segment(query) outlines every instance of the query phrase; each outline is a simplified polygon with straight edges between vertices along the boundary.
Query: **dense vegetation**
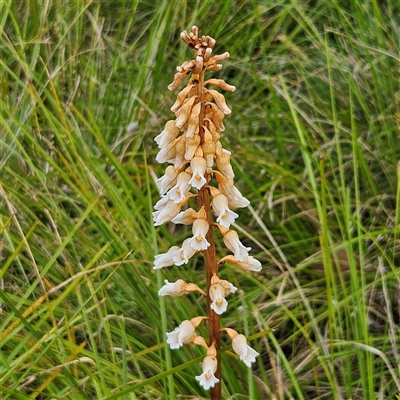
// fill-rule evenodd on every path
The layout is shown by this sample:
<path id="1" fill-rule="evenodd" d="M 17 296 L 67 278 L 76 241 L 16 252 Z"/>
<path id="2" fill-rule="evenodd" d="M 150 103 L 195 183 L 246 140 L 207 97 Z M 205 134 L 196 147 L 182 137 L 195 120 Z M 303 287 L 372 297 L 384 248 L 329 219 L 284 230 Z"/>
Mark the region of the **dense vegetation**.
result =
<path id="1" fill-rule="evenodd" d="M 175 353 L 164 346 L 165 331 L 171 331 L 179 321 L 201 314 L 205 301 L 194 295 L 172 300 L 156 296 L 164 279 L 176 279 L 178 268 L 153 271 L 153 256 L 188 237 L 185 230 L 172 231 L 172 224 L 155 229 L 151 218 L 152 206 L 160 198 L 153 180 L 163 174 L 164 166 L 155 163 L 157 148 L 153 140 L 170 118 L 175 95 L 166 89 L 178 64 L 191 56 L 178 34 L 194 25 L 217 40 L 216 53 L 229 52 L 231 56 L 217 76 L 238 87 L 235 93 L 225 95 L 234 113 L 225 119 L 224 146 L 232 152 L 237 185 L 253 206 L 240 211 L 238 230 L 242 239 L 264 266 L 260 274 L 242 274 L 227 266 L 221 274 L 242 290 L 229 298 L 230 308 L 224 324 L 245 333 L 260 355 L 252 372 L 240 363 L 228 345 L 223 348 L 223 398 L 228 399 L 392 399 L 400 389 L 400 166 L 399 3 L 394 1 L 220 1 L 81 1 L 5 0 L 0 3 L 0 159 L 1 163 L 0 210 L 1 233 L 0 270 L 0 394 L 1 399 L 148 399 L 209 398 L 194 378 L 200 371 L 201 350 L 191 347 Z M 182 270 L 182 278 L 195 282 L 204 280 L 200 256 Z"/>

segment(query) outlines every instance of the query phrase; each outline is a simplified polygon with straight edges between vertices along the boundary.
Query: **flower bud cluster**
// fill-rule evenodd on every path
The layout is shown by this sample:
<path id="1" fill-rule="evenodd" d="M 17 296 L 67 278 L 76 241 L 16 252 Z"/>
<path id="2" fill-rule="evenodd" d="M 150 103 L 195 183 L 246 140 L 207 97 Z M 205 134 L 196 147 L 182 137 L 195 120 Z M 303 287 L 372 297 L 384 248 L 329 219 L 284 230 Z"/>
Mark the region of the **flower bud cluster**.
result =
<path id="1" fill-rule="evenodd" d="M 178 93 L 177 98 L 171 109 L 175 114 L 175 119 L 167 122 L 163 130 L 155 139 L 159 149 L 156 159 L 159 163 L 170 163 L 163 176 L 155 181 L 162 197 L 155 205 L 153 216 L 155 226 L 168 222 L 191 226 L 192 236 L 183 241 L 181 246 L 173 246 L 165 253 L 156 255 L 154 262 L 154 269 L 186 264 L 196 254 L 215 250 L 214 244 L 210 242 L 209 232 L 215 225 L 223 236 L 223 242 L 233 254 L 225 256 L 216 264 L 206 291 L 193 283 L 187 283 L 180 278 L 174 283 L 167 282 L 159 291 L 160 296 L 179 296 L 196 291 L 209 298 L 209 312 L 220 315 L 226 311 L 228 303 L 226 297 L 237 290 L 231 283 L 218 277 L 217 273 L 218 265 L 228 262 L 243 271 L 261 271 L 261 263 L 249 255 L 250 248 L 242 244 L 236 231 L 229 229 L 238 216 L 232 209 L 249 206 L 249 202 L 234 185 L 234 174 L 230 161 L 231 153 L 223 148 L 220 140 L 221 134 L 225 129 L 223 122 L 225 115 L 232 113 L 222 94 L 209 86 L 232 92 L 237 88 L 220 79 L 204 80 L 205 71 L 219 71 L 223 66 L 218 63 L 225 60 L 230 56 L 227 52 L 220 55 L 212 55 L 216 41 L 207 35 L 199 37 L 198 28 L 194 26 L 190 33 L 182 32 L 181 37 L 195 53 L 195 58 L 180 65 L 168 89 L 173 90 L 179 87 L 190 74 L 189 80 L 185 88 Z M 202 337 L 196 334 L 195 330 L 202 321 L 211 318 L 210 315 L 183 321 L 175 330 L 167 334 L 167 342 L 172 349 L 178 349 L 184 344 L 197 344 L 207 348 L 207 354 L 203 362 L 203 374 L 195 377 L 205 389 L 213 388 L 220 380 L 215 375 L 218 364 L 215 340 L 208 345 Z M 248 367 L 259 353 L 247 346 L 246 338 L 231 329 L 223 328 L 232 340 L 233 349 Z M 191 199 L 198 198 L 200 191 L 208 191 L 209 204 L 200 204 L 199 210 L 189 207 Z M 210 219 L 211 209 L 215 215 L 215 222 Z M 217 184 L 212 186 L 210 181 L 214 178 Z"/>

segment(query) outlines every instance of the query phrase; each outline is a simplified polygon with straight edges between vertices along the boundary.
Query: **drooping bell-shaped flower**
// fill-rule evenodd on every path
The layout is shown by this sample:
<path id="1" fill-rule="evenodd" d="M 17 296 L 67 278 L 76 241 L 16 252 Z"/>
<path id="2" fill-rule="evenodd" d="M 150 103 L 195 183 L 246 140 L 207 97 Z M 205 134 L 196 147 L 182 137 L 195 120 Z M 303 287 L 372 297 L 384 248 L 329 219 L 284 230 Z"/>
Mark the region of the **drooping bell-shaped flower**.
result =
<path id="1" fill-rule="evenodd" d="M 217 275 L 214 275 L 211 280 L 211 285 L 209 290 L 209 294 L 212 301 L 211 306 L 210 306 L 216 313 L 220 315 L 226 311 L 228 303 L 225 297 L 231 293 L 236 293 L 237 288 L 229 282 L 225 280 L 220 280 Z"/>
<path id="2" fill-rule="evenodd" d="M 217 369 L 217 358 L 214 356 L 206 356 L 203 361 L 202 365 L 202 369 L 203 373 L 197 377 L 196 375 L 196 380 L 198 380 L 200 384 L 205 390 L 209 390 L 209 389 L 214 387 L 219 381 L 219 379 L 215 377 L 215 373 Z"/>
<path id="3" fill-rule="evenodd" d="M 178 135 L 180 131 L 180 129 L 175 126 L 175 121 L 171 120 L 166 123 L 164 130 L 157 136 L 154 139 L 157 144 L 159 148 L 164 148 L 168 146 Z"/>
<path id="4" fill-rule="evenodd" d="M 237 232 L 232 230 L 228 230 L 223 236 L 223 240 L 228 249 L 232 251 L 234 254 L 235 259 L 239 261 L 243 261 L 249 256 L 248 253 L 251 249 L 250 247 L 245 247 L 240 241 Z"/>
<path id="5" fill-rule="evenodd" d="M 182 247 L 177 249 L 172 255 L 175 265 L 179 266 L 185 264 L 187 264 L 189 260 L 197 251 L 192 245 L 191 247 L 190 238 L 188 238 L 182 243 Z"/>
<path id="6" fill-rule="evenodd" d="M 180 211 L 181 209 L 181 205 L 171 200 L 169 200 L 162 209 L 156 211 L 151 215 L 153 215 L 154 225 L 157 226 L 169 221 L 175 217 Z"/>
<path id="7" fill-rule="evenodd" d="M 184 320 L 173 332 L 166 333 L 167 337 L 167 343 L 170 345 L 171 349 L 178 349 L 186 343 L 190 343 L 193 338 L 195 334 L 195 327 L 192 322 L 188 320 Z"/>
<path id="8" fill-rule="evenodd" d="M 262 266 L 260 262 L 252 256 L 245 257 L 242 261 L 237 260 L 234 256 L 230 255 L 224 257 L 217 263 L 220 264 L 227 262 L 233 264 L 239 269 L 243 271 L 253 271 L 258 272 L 262 270 Z"/>
<path id="9" fill-rule="evenodd" d="M 222 194 L 217 194 L 213 199 L 211 205 L 214 211 L 218 216 L 216 221 L 221 225 L 227 228 L 233 223 L 238 216 L 235 212 L 231 211 L 228 206 L 228 200 L 226 196 Z"/>
<path id="10" fill-rule="evenodd" d="M 191 188 L 190 182 L 191 176 L 190 174 L 184 171 L 180 173 L 179 173 L 177 177 L 177 182 L 175 186 L 171 188 L 167 194 L 168 198 L 176 203 L 179 203 L 185 199 L 186 195 L 186 193 L 188 193 Z"/>
<path id="11" fill-rule="evenodd" d="M 175 282 L 171 283 L 166 280 L 164 285 L 159 289 L 158 296 L 172 296 L 176 297 L 181 296 L 185 294 L 193 292 L 198 291 L 206 296 L 206 293 L 196 285 L 192 283 L 187 283 L 181 279 L 179 279 Z"/>
<path id="12" fill-rule="evenodd" d="M 171 266 L 175 264 L 174 255 L 177 250 L 179 250 L 179 246 L 173 246 L 165 253 L 159 254 L 155 256 L 154 265 L 153 269 L 158 269 Z"/>
<path id="13" fill-rule="evenodd" d="M 197 218 L 193 223 L 192 229 L 193 235 L 193 237 L 189 239 L 189 243 L 192 248 L 198 251 L 204 250 L 208 248 L 210 244 L 205 237 L 209 229 L 209 224 L 206 219 Z"/>
<path id="14" fill-rule="evenodd" d="M 219 182 L 218 188 L 222 194 L 224 194 L 228 199 L 228 203 L 230 208 L 241 208 L 246 207 L 250 204 L 249 200 L 242 196 L 239 190 L 233 185 L 233 180 L 226 179 Z"/>
<path id="15" fill-rule="evenodd" d="M 246 337 L 242 334 L 239 334 L 233 338 L 232 343 L 232 347 L 235 352 L 235 353 L 239 355 L 241 360 L 249 367 L 251 367 L 251 363 L 256 361 L 256 357 L 260 354 L 252 348 L 248 345 L 247 346 L 247 341 Z"/>
<path id="16" fill-rule="evenodd" d="M 241 360 L 249 367 L 251 367 L 251 363 L 254 362 L 259 353 L 252 348 L 248 344 L 247 346 L 247 341 L 246 337 L 242 334 L 238 334 L 238 332 L 233 329 L 229 328 L 223 328 L 227 333 L 232 341 L 232 347 L 235 353 L 239 355 Z"/>
<path id="17" fill-rule="evenodd" d="M 156 180 L 156 184 L 158 188 L 161 195 L 165 194 L 169 189 L 175 185 L 177 176 L 178 176 L 178 172 L 176 168 L 171 165 L 166 168 L 165 173 L 162 177 Z"/>
<path id="18" fill-rule="evenodd" d="M 204 176 L 207 168 L 207 164 L 206 160 L 202 157 L 198 157 L 196 156 L 191 160 L 190 164 L 192 171 L 192 176 L 190 180 L 189 179 L 189 184 L 199 190 L 203 187 L 203 185 L 207 183 L 205 176 Z"/>

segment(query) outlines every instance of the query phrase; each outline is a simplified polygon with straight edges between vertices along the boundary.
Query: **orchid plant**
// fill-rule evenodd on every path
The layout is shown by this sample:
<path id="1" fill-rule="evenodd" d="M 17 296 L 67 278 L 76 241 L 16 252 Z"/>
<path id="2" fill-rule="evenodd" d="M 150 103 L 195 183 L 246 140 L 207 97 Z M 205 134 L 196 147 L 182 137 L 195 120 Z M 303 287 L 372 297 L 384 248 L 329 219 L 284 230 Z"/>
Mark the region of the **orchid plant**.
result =
<path id="1" fill-rule="evenodd" d="M 221 332 L 225 332 L 232 341 L 233 350 L 249 368 L 259 354 L 248 345 L 245 336 L 230 328 L 220 328 L 220 317 L 227 309 L 228 303 L 226 297 L 238 289 L 229 282 L 218 277 L 218 267 L 226 262 L 243 271 L 261 271 L 261 263 L 249 255 L 250 248 L 242 244 L 236 231 L 229 228 L 239 216 L 232 209 L 247 207 L 249 202 L 234 185 L 234 174 L 230 161 L 231 153 L 222 147 L 220 140 L 221 134 L 225 129 L 223 122 L 225 116 L 231 113 L 223 94 L 209 87 L 215 87 L 232 93 L 236 88 L 221 79 L 205 79 L 205 71 L 219 71 L 223 67 L 219 63 L 229 58 L 229 53 L 212 55 L 216 41 L 208 36 L 199 36 L 198 28 L 193 26 L 190 33 L 183 31 L 180 36 L 194 52 L 194 58 L 179 65 L 173 81 L 167 88 L 174 90 L 181 86 L 185 79 L 190 76 L 186 85 L 178 94 L 171 111 L 175 113 L 175 119 L 167 122 L 164 129 L 155 139 L 160 150 L 156 158 L 159 163 L 170 163 L 163 176 L 155 181 L 162 197 L 155 205 L 154 222 L 157 226 L 169 221 L 175 224 L 191 225 L 193 235 L 185 240 L 181 246 L 173 246 L 165 253 L 155 256 L 154 269 L 186 264 L 197 253 L 203 254 L 207 286 L 204 290 L 195 284 L 179 279 L 175 282 L 167 282 L 159 291 L 160 296 L 179 296 L 197 291 L 207 298 L 207 315 L 185 320 L 172 332 L 167 333 L 167 342 L 172 349 L 179 349 L 182 345 L 193 344 L 202 346 L 207 350 L 202 365 L 202 374 L 195 377 L 204 389 L 211 389 L 211 399 L 221 399 L 221 359 L 218 353 Z M 218 260 L 214 238 L 214 228 L 218 229 L 228 250 L 233 253 Z M 196 329 L 204 320 L 208 321 L 209 335 L 207 342 L 202 336 L 196 334 Z"/>

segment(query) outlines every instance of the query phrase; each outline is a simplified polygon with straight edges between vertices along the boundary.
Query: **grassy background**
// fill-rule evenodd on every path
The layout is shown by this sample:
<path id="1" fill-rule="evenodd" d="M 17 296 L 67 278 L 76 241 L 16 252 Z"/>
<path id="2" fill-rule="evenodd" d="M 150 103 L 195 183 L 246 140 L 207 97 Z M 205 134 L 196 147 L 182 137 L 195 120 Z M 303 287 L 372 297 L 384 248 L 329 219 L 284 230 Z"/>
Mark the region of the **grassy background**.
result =
<path id="1" fill-rule="evenodd" d="M 204 314 L 205 302 L 194 294 L 180 299 L 159 299 L 156 292 L 164 280 L 180 278 L 205 284 L 200 256 L 186 266 L 156 272 L 152 270 L 154 255 L 182 242 L 188 233 L 168 225 L 153 229 L 151 207 L 159 198 L 153 177 L 161 176 L 166 165 L 156 165 L 154 138 L 173 115 L 169 110 L 176 96 L 165 88 L 172 80 L 175 67 L 191 56 L 178 34 L 194 24 L 217 41 L 216 53 L 230 51 L 231 57 L 215 75 L 238 87 L 236 92 L 225 96 L 234 113 L 226 119 L 223 146 L 232 151 L 237 186 L 253 205 L 240 211 L 237 228 L 243 241 L 264 265 L 261 274 L 244 274 L 226 266 L 220 274 L 242 290 L 229 298 L 229 312 L 223 318 L 224 325 L 246 333 L 260 355 L 251 373 L 226 346 L 223 357 L 223 399 L 392 399 L 400 389 L 400 279 L 399 275 L 400 169 L 399 5 L 394 1 L 249 1 L 80 1 L 0 0 L 0 110 L 1 154 L 0 219 L 1 225 L 0 288 L 0 390 L 2 399 L 144 399 L 209 398 L 193 377 L 200 374 L 201 349 L 190 347 L 170 352 L 164 345 L 164 335 L 184 319 Z M 274 334 L 265 334 L 270 327 L 276 327 Z"/>

